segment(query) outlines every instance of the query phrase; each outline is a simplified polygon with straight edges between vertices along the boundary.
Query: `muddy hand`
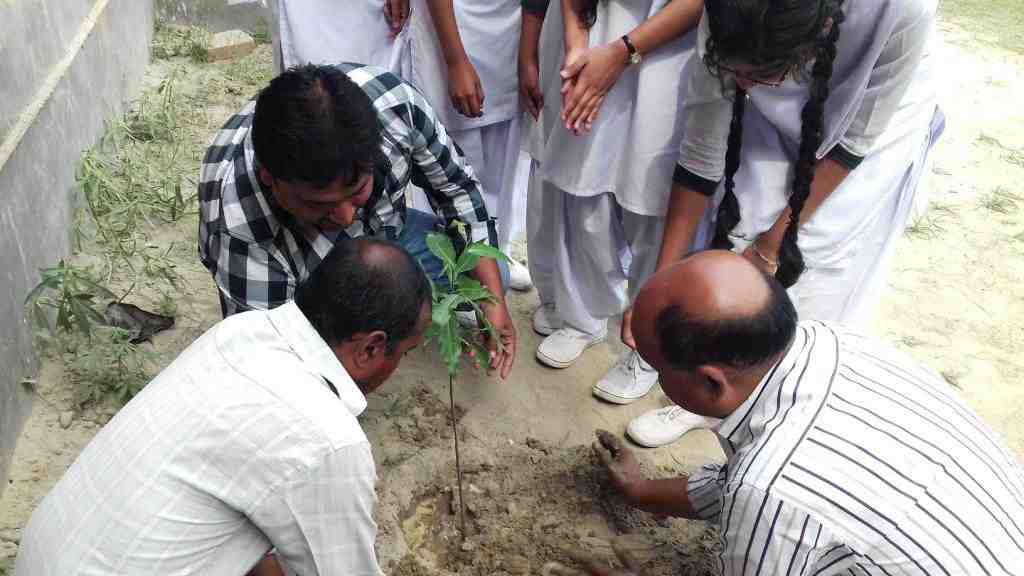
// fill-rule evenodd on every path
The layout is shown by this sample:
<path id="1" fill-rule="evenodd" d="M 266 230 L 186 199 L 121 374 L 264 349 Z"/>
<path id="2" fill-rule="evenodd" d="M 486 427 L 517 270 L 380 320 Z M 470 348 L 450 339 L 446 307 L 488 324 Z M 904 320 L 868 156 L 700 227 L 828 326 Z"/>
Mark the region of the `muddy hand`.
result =
<path id="1" fill-rule="evenodd" d="M 618 437 L 604 430 L 597 430 L 597 441 L 593 445 L 594 452 L 608 472 L 612 485 L 628 499 L 632 499 L 637 488 L 643 484 L 646 480 L 634 455 L 622 442 Z"/>

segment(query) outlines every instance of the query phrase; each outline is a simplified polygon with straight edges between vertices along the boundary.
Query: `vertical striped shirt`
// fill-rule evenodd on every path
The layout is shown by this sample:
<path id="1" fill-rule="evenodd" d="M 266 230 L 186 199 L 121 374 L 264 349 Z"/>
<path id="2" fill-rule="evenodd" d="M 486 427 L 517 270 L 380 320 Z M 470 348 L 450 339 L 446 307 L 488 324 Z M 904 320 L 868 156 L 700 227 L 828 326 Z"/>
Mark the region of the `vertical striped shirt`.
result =
<path id="1" fill-rule="evenodd" d="M 688 480 L 688 494 L 700 517 L 719 524 L 723 546 L 720 559 L 722 575 L 965 575 L 978 576 L 1024 574 L 1024 471 L 1001 439 L 963 402 L 937 374 L 883 344 L 824 323 L 810 322 L 801 324 L 790 350 L 740 408 L 722 422 L 716 433 L 733 453 L 724 466 L 706 466 Z"/>
<path id="2" fill-rule="evenodd" d="M 303 226 L 290 216 L 260 184 L 251 133 L 255 102 L 251 102 L 223 126 L 204 156 L 198 192 L 200 202 L 199 255 L 218 285 L 225 316 L 242 310 L 274 308 L 290 300 L 297 284 L 307 278 L 340 239 L 369 235 L 397 240 L 404 229 L 407 190 L 412 183 L 424 189 L 433 210 L 449 224 L 457 221 L 465 223 L 470 240 L 498 244 L 495 223 L 486 210 L 478 177 L 420 92 L 393 74 L 374 67 L 355 64 L 341 64 L 337 67 L 367 93 L 377 113 L 382 136 L 381 153 L 374 172 L 374 189 L 366 205 L 360 209 L 355 222 L 341 234 L 328 234 Z"/>

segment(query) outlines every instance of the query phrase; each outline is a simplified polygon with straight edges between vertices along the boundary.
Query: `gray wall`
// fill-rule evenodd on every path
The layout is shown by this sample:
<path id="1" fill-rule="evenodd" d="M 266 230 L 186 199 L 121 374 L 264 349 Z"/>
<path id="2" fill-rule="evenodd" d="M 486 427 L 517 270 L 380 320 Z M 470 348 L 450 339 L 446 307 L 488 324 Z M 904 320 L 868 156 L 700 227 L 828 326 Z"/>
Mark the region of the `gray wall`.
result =
<path id="1" fill-rule="evenodd" d="M 254 32 L 266 30 L 260 0 L 156 0 L 156 12 L 161 21 L 185 25 L 200 25 L 215 33 L 227 30 L 238 29 Z M 338 0 L 344 2 L 349 0 Z"/>
<path id="2" fill-rule="evenodd" d="M 0 207 L 0 413 L 0 486 L 2 493 L 14 444 L 30 409 L 31 397 L 21 380 L 35 376 L 37 368 L 29 327 L 23 316 L 23 300 L 27 292 L 38 282 L 38 269 L 53 264 L 69 252 L 70 194 L 74 186 L 75 165 L 83 150 L 98 140 L 106 120 L 121 109 L 123 102 L 135 97 L 148 61 L 153 19 L 153 0 L 0 0 Z"/>

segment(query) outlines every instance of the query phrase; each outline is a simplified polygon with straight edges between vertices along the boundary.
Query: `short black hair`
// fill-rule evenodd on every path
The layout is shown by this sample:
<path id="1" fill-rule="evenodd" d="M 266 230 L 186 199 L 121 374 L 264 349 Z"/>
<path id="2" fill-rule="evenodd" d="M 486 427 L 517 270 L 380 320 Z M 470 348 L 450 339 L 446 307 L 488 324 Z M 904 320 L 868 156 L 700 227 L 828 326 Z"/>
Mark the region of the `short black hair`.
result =
<path id="1" fill-rule="evenodd" d="M 353 184 L 360 175 L 372 169 L 382 155 L 380 147 L 382 139 L 378 115 L 368 95 L 337 67 L 308 64 L 291 68 L 272 80 L 257 98 L 252 127 L 253 146 L 257 160 L 276 178 L 289 182 L 307 183 L 321 189 L 341 178 Z"/>
<path id="2" fill-rule="evenodd" d="M 358 238 L 340 241 L 308 278 L 296 288 L 294 300 L 296 304 L 323 339 L 331 346 L 339 345 L 359 333 L 367 333 L 380 330 L 388 334 L 387 351 L 391 354 L 399 342 L 413 335 L 419 322 L 424 304 L 430 302 L 431 291 L 428 279 L 418 262 L 401 247 L 388 241 L 371 238 Z M 395 251 L 394 257 L 373 261 L 368 260 L 367 253 L 371 246 L 384 246 Z"/>
<path id="3" fill-rule="evenodd" d="M 752 367 L 767 361 L 786 349 L 795 334 L 798 319 L 796 311 L 784 287 L 774 278 L 762 272 L 761 275 L 770 288 L 770 298 L 763 308 L 751 316 L 712 320 L 688 317 L 679 306 L 668 306 L 657 316 L 655 329 L 662 355 L 670 365 L 679 370 L 691 371 L 702 365 L 718 364 L 740 369 Z"/>

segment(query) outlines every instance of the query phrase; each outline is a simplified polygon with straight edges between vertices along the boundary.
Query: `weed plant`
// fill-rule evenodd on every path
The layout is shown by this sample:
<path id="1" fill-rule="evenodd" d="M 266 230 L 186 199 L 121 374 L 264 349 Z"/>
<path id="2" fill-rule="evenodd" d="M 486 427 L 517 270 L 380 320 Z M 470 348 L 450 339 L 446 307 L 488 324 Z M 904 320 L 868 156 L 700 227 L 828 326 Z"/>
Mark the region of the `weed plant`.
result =
<path id="1" fill-rule="evenodd" d="M 204 63 L 208 61 L 208 52 L 210 41 L 210 35 L 208 31 L 200 27 L 188 27 L 172 25 L 156 21 L 151 49 L 152 58 L 160 60 L 164 60 L 176 57 L 187 57 L 195 63 Z"/>
<path id="2" fill-rule="evenodd" d="M 89 338 L 75 337 L 64 341 L 63 361 L 66 375 L 74 386 L 76 406 L 83 406 L 101 402 L 110 397 L 123 404 L 127 402 L 143 388 L 151 377 L 146 365 L 155 359 L 155 353 L 131 343 L 131 333 L 125 329 L 103 326 Z"/>

